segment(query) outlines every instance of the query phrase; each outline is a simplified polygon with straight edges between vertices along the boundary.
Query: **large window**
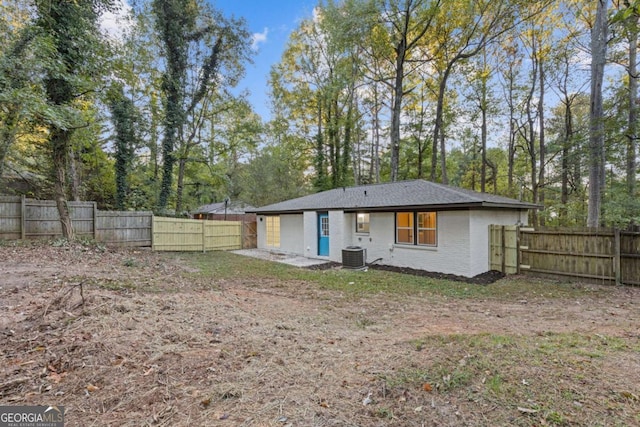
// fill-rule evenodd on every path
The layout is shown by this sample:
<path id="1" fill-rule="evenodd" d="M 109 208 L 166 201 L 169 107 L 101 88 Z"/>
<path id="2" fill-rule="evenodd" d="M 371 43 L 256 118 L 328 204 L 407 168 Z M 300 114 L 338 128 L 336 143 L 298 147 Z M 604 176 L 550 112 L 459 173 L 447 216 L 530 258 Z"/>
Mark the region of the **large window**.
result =
<path id="1" fill-rule="evenodd" d="M 369 233 L 370 229 L 370 214 L 368 213 L 357 213 L 356 220 L 356 232 L 359 233 Z"/>
<path id="2" fill-rule="evenodd" d="M 265 216 L 266 226 L 266 246 L 273 248 L 280 248 L 280 216 Z"/>
<path id="3" fill-rule="evenodd" d="M 437 216 L 435 212 L 398 212 L 396 215 L 396 243 L 403 244 L 408 244 L 426 246 L 437 246 Z"/>

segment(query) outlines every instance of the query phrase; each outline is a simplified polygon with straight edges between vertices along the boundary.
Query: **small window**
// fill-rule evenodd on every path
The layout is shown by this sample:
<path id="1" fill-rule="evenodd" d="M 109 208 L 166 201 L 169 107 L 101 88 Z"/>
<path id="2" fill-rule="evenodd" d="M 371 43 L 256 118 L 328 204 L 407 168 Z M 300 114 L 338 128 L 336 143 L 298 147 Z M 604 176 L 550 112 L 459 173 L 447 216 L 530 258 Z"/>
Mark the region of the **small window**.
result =
<path id="1" fill-rule="evenodd" d="M 428 246 L 437 246 L 437 217 L 436 212 L 398 212 L 396 215 L 396 243 L 401 244 L 406 244 Z"/>
<path id="2" fill-rule="evenodd" d="M 323 216 L 322 218 L 321 216 L 321 234 L 319 234 L 323 237 L 328 237 L 329 235 L 329 219 L 327 216 Z"/>
<path id="3" fill-rule="evenodd" d="M 396 214 L 396 242 L 406 244 L 414 244 L 414 214 L 411 212 L 401 212 Z"/>
<path id="4" fill-rule="evenodd" d="M 417 212 L 418 222 L 418 245 L 436 246 L 436 212 Z"/>
<path id="5" fill-rule="evenodd" d="M 356 223 L 356 232 L 359 233 L 369 233 L 370 229 L 370 214 L 368 213 L 359 213 L 357 214 Z"/>

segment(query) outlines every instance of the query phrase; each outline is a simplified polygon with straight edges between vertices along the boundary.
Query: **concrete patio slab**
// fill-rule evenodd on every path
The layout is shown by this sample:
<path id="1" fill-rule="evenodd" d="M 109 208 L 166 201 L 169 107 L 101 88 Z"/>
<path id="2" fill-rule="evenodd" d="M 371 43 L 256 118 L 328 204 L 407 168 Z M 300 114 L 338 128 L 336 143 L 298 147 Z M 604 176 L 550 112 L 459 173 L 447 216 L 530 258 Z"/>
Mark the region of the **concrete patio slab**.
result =
<path id="1" fill-rule="evenodd" d="M 307 258 L 301 256 L 274 251 L 270 251 L 261 249 L 243 249 L 233 251 L 231 252 L 236 254 L 282 263 L 299 267 L 307 267 L 325 264 L 331 262 L 327 260 Z"/>

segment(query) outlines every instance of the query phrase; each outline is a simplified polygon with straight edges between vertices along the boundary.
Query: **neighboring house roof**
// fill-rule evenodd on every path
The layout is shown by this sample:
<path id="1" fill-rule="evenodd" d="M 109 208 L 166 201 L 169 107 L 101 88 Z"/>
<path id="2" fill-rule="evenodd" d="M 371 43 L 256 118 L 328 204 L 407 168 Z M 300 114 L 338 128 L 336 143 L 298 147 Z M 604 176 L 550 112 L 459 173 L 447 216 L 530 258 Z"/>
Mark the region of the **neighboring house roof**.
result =
<path id="1" fill-rule="evenodd" d="M 220 202 L 218 203 L 214 203 L 202 206 L 191 212 L 193 214 L 225 214 L 225 202 Z M 254 207 L 243 202 L 233 201 L 227 202 L 226 210 L 226 214 L 233 215 L 241 214 L 245 214 L 247 210 L 254 209 Z"/>
<path id="2" fill-rule="evenodd" d="M 262 214 L 291 213 L 298 213 L 306 211 L 331 210 L 357 211 L 361 210 L 380 211 L 427 208 L 432 209 L 495 208 L 520 209 L 535 209 L 541 206 L 487 193 L 482 193 L 423 180 L 412 180 L 388 183 L 339 188 L 285 201 L 254 209 L 247 209 L 247 211 Z"/>

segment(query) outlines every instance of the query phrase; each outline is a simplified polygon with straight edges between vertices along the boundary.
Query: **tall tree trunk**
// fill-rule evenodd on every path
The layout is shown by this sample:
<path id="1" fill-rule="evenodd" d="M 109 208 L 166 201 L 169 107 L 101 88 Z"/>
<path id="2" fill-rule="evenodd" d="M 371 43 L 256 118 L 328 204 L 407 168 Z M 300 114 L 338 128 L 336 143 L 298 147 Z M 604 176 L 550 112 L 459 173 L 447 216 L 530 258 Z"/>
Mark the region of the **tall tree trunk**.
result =
<path id="1" fill-rule="evenodd" d="M 380 124 L 379 113 L 380 115 L 378 86 L 374 83 L 373 88 L 374 103 L 373 104 L 372 127 L 373 129 L 371 149 L 371 164 L 369 176 L 369 182 L 374 183 L 380 183 L 380 159 L 379 155 L 380 143 Z"/>
<path id="2" fill-rule="evenodd" d="M 66 171 L 67 167 L 69 140 L 71 135 L 70 131 L 54 128 L 51 132 L 50 138 L 52 151 L 52 157 L 54 173 L 54 196 L 60 219 L 62 234 L 64 238 L 71 240 L 75 239 L 75 234 L 73 224 L 70 215 L 66 191 L 67 183 Z"/>
<path id="3" fill-rule="evenodd" d="M 483 80 L 482 92 L 481 109 L 481 153 L 482 157 L 481 162 L 481 192 L 485 193 L 486 189 L 486 177 L 487 155 L 487 109 L 486 88 L 486 84 Z"/>
<path id="4" fill-rule="evenodd" d="M 626 170 L 627 192 L 630 197 L 635 197 L 636 185 L 637 167 L 636 162 L 637 150 L 636 146 L 638 137 L 637 135 L 638 97 L 637 65 L 638 23 L 638 15 L 634 13 L 629 18 L 629 56 L 628 54 L 629 66 L 628 72 L 629 78 L 629 107 L 628 120 L 627 143 L 627 161 Z"/>
<path id="5" fill-rule="evenodd" d="M 439 85 L 437 102 L 436 107 L 436 115 L 433 133 L 432 148 L 431 169 L 430 180 L 436 182 L 437 176 L 438 156 L 440 136 L 444 121 L 443 117 L 444 111 L 444 93 L 446 89 L 446 75 L 449 69 L 447 69 L 441 79 Z M 446 175 L 446 170 L 442 172 Z M 441 156 L 445 155 L 441 152 Z M 446 166 L 446 159 L 444 163 Z M 443 184 L 444 180 L 442 180 Z"/>
<path id="6" fill-rule="evenodd" d="M 508 177 L 507 175 L 509 194 L 511 197 L 515 197 L 514 178 L 515 154 L 517 131 L 517 122 L 515 116 L 515 107 L 514 96 L 515 88 L 513 70 L 510 70 L 508 97 L 509 113 L 509 130 L 508 155 Z M 511 64 L 509 68 L 513 68 Z"/>
<path id="7" fill-rule="evenodd" d="M 351 96 L 348 102 L 347 116 L 345 121 L 344 140 L 342 145 L 341 164 L 341 180 L 343 186 L 348 184 L 347 176 L 348 178 L 348 171 L 351 158 L 353 143 L 352 139 L 354 124 L 353 116 L 354 105 L 353 96 Z"/>
<path id="8" fill-rule="evenodd" d="M 183 208 L 184 179 L 186 167 L 186 159 L 188 154 L 186 152 L 185 155 L 180 157 L 178 161 L 178 174 L 176 194 L 176 215 L 181 215 Z"/>
<path id="9" fill-rule="evenodd" d="M 323 117 L 322 100 L 320 95 L 318 95 L 317 126 L 316 149 L 316 154 L 314 164 L 316 171 L 316 188 L 321 191 L 328 189 L 326 185 L 326 162 L 324 148 L 323 121 Z"/>
<path id="10" fill-rule="evenodd" d="M 543 59 L 539 59 L 539 88 L 538 111 L 538 119 L 539 135 L 538 139 L 539 143 L 539 164 L 538 185 L 539 189 L 538 196 L 538 202 L 543 205 L 545 200 L 545 193 L 544 189 L 546 177 L 545 178 L 546 160 L 545 122 L 544 107 L 545 85 L 545 78 L 544 63 Z M 544 215 L 539 220 L 539 225 L 544 226 L 545 224 Z"/>
<path id="11" fill-rule="evenodd" d="M 68 153 L 68 160 L 69 180 L 71 196 L 72 200 L 77 201 L 81 201 L 81 183 L 80 176 L 78 171 L 76 157 L 74 152 L 73 147 L 70 147 Z"/>
<path id="12" fill-rule="evenodd" d="M 565 131 L 562 145 L 561 174 L 561 197 L 560 218 L 563 222 L 567 220 L 567 206 L 569 195 L 569 159 L 571 146 L 573 139 L 573 118 L 571 104 L 573 103 L 565 91 L 565 98 L 564 102 L 565 106 L 564 120 L 565 124 Z"/>
<path id="13" fill-rule="evenodd" d="M 602 198 L 604 190 L 604 179 L 605 175 L 604 152 L 605 148 L 604 141 L 603 105 L 602 90 L 604 71 L 606 60 L 606 48 L 608 27 L 607 16 L 608 0 L 598 0 L 595 22 L 591 32 L 591 53 L 592 57 L 591 68 L 590 124 L 589 151 L 589 193 L 587 227 L 598 227 L 600 223 L 600 218 L 602 206 Z"/>
<path id="14" fill-rule="evenodd" d="M 538 176 L 536 148 L 535 117 L 534 117 L 532 104 L 536 86 L 538 69 L 538 63 L 534 54 L 532 58 L 532 77 L 533 75 L 531 88 L 527 95 L 526 108 L 527 121 L 526 126 L 525 137 L 527 145 L 528 156 L 529 156 L 531 186 L 533 203 L 538 203 Z M 538 215 L 537 210 L 533 209 L 531 213 L 532 219 L 532 224 L 534 227 L 538 227 Z"/>
<path id="15" fill-rule="evenodd" d="M 403 89 L 404 71 L 404 58 L 405 52 L 403 42 L 397 47 L 396 65 L 393 97 L 392 106 L 392 118 L 390 135 L 391 143 L 391 181 L 394 182 L 398 180 L 399 167 L 400 145 L 400 121 L 402 110 Z"/>

